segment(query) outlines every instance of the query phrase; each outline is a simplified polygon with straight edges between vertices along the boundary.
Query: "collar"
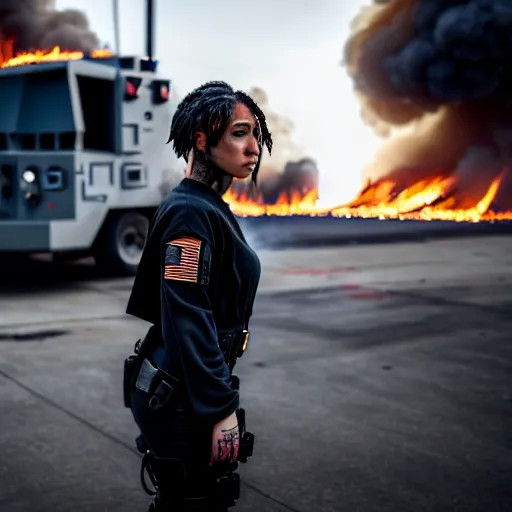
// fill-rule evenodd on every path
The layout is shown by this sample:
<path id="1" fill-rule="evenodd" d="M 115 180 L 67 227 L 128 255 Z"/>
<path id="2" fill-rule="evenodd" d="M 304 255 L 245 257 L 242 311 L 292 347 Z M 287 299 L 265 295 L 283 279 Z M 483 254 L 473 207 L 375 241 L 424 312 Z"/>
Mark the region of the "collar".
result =
<path id="1" fill-rule="evenodd" d="M 213 200 L 220 204 L 225 208 L 231 211 L 229 205 L 225 202 L 220 194 L 219 194 L 210 186 L 197 180 L 189 178 L 184 178 L 181 183 L 185 188 L 196 190 L 200 193 L 207 195 L 213 198 Z"/>

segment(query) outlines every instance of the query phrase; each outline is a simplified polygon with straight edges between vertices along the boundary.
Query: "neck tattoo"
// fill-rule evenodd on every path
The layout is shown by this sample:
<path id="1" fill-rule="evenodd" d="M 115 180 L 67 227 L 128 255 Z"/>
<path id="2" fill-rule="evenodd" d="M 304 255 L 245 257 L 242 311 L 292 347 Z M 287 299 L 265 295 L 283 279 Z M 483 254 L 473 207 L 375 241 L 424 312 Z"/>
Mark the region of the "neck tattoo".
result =
<path id="1" fill-rule="evenodd" d="M 233 178 L 216 165 L 201 152 L 197 152 L 195 158 L 190 177 L 212 188 L 222 196 L 231 185 Z"/>

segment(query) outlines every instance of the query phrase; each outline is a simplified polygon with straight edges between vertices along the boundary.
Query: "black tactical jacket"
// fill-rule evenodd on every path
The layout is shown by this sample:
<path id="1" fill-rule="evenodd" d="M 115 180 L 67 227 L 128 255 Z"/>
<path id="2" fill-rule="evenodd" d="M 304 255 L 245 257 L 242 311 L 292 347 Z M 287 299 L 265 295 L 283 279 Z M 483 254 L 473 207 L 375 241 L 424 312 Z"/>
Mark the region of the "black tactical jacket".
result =
<path id="1" fill-rule="evenodd" d="M 237 409 L 239 402 L 238 391 L 231 388 L 229 371 L 218 343 L 218 333 L 224 331 L 237 331 L 247 328 L 260 276 L 261 268 L 257 255 L 248 245 L 236 219 L 220 195 L 211 188 L 195 180 L 185 178 L 165 199 L 159 208 L 150 226 L 150 234 L 144 250 L 127 308 L 127 313 L 162 327 L 163 346 L 154 351 L 152 359 L 159 367 L 180 379 L 180 386 L 184 385 L 190 407 L 200 420 L 215 423 L 228 416 Z"/>

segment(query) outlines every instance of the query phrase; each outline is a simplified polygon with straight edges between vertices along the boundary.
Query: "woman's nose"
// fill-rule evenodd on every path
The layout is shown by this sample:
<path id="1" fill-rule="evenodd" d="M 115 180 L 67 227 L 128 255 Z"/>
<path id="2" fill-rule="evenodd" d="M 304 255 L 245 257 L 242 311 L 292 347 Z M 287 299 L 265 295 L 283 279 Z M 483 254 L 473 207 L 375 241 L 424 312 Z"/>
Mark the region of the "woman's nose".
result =
<path id="1" fill-rule="evenodd" d="M 260 152 L 257 138 L 253 136 L 249 138 L 248 147 L 247 149 L 250 154 L 258 156 Z"/>

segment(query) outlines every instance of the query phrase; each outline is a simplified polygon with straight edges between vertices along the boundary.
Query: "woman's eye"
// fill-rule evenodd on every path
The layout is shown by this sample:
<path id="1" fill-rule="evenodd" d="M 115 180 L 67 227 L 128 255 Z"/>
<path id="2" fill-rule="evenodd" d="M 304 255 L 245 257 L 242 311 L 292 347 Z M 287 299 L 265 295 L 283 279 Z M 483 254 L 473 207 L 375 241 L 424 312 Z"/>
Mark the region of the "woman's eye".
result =
<path id="1" fill-rule="evenodd" d="M 242 137 L 246 135 L 246 132 L 244 131 L 236 131 L 232 134 L 237 137 Z"/>

